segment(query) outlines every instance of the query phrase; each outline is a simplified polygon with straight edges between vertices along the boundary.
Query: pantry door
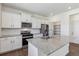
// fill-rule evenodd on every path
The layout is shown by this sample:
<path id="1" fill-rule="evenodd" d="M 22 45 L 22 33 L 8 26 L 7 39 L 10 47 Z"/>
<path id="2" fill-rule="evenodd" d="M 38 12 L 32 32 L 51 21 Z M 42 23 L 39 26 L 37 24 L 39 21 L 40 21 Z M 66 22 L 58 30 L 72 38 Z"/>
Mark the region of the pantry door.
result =
<path id="1" fill-rule="evenodd" d="M 72 19 L 72 24 L 71 24 L 72 26 L 71 31 L 72 29 L 72 33 L 73 39 L 71 39 L 71 42 L 79 44 L 79 14 L 76 14 L 72 16 L 71 21 Z"/>

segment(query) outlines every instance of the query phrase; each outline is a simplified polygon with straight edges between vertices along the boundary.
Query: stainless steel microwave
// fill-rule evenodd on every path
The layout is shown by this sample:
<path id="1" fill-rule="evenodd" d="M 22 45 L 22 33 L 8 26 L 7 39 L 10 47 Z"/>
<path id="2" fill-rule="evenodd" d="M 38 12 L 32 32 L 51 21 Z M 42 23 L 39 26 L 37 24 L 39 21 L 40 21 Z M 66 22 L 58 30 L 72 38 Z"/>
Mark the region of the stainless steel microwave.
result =
<path id="1" fill-rule="evenodd" d="M 32 28 L 32 23 L 30 23 L 22 22 L 21 27 L 24 28 Z"/>

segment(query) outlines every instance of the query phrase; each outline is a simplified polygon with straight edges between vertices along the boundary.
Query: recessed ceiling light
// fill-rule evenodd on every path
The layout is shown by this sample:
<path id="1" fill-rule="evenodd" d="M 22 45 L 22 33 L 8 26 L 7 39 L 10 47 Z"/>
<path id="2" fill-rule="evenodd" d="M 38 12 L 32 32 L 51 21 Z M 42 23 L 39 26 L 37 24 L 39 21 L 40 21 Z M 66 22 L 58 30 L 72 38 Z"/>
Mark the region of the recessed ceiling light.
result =
<path id="1" fill-rule="evenodd" d="M 71 9 L 71 6 L 69 6 L 68 9 Z"/>

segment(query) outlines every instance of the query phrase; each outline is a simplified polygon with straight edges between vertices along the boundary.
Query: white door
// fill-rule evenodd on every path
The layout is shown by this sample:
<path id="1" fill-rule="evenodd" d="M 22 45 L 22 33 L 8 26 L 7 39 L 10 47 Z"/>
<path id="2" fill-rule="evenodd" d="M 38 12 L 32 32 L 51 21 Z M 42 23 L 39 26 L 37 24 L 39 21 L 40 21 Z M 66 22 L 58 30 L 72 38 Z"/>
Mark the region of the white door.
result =
<path id="1" fill-rule="evenodd" d="M 76 43 L 79 43 L 79 21 L 74 21 L 73 30 L 73 34 L 72 32 L 74 39 L 73 41 Z"/>
<path id="2" fill-rule="evenodd" d="M 73 37 L 71 40 L 71 42 L 76 43 L 78 43 L 79 45 L 79 14 L 77 14 L 72 16 L 71 17 L 72 22 L 71 25 L 72 26 L 71 29 L 72 33 L 71 33 Z"/>

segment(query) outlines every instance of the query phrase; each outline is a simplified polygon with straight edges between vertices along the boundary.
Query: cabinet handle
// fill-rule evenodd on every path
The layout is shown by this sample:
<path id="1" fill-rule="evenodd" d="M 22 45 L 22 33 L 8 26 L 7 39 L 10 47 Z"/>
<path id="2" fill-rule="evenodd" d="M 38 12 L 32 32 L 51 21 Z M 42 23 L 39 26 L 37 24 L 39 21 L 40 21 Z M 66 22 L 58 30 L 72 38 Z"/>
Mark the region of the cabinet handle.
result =
<path id="1" fill-rule="evenodd" d="M 12 44 L 12 41 L 11 42 Z"/>

